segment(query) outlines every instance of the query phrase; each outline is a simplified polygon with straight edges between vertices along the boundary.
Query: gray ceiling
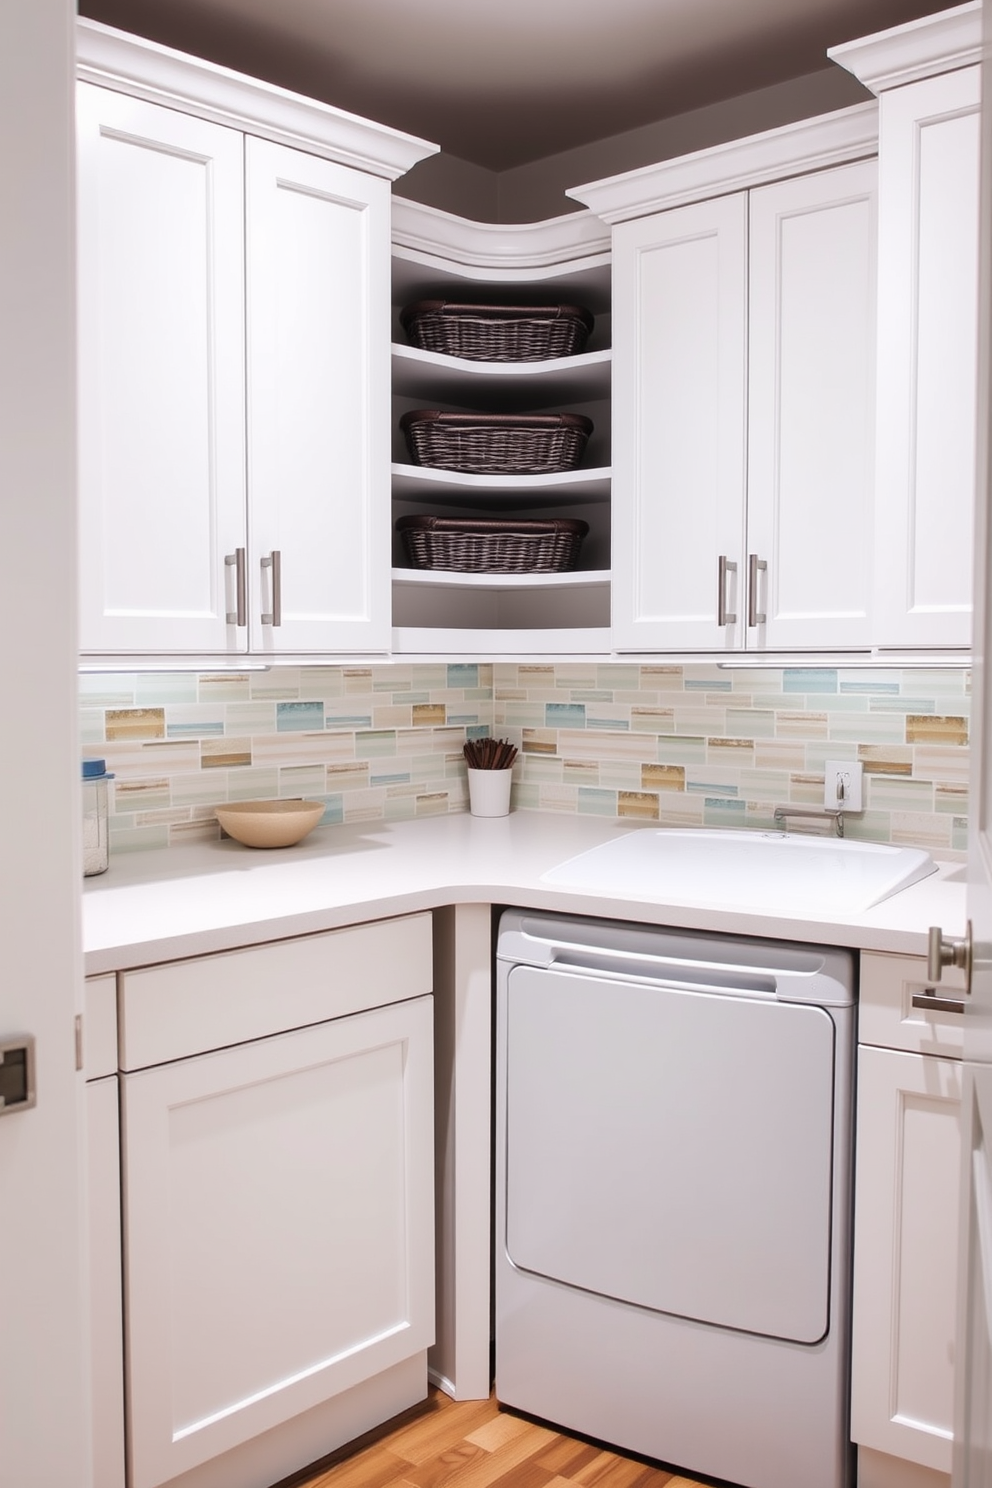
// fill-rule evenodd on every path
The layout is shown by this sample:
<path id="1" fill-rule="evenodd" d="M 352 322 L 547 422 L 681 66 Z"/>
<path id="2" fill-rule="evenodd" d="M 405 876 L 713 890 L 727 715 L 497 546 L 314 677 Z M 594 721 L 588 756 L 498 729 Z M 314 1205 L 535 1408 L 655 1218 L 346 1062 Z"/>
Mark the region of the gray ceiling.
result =
<path id="1" fill-rule="evenodd" d="M 447 152 L 496 171 L 509 168 L 828 66 L 826 47 L 950 7 L 937 0 L 492 0 L 224 0 L 79 0 L 81 14 L 212 60 L 436 142 Z"/>

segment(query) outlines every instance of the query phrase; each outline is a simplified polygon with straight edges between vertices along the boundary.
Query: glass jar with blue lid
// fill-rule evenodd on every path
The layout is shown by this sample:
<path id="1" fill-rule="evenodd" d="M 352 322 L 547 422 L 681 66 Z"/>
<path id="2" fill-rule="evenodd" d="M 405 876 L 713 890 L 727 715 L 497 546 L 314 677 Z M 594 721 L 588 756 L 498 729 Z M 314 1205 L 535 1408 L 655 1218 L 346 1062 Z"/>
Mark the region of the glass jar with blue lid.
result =
<path id="1" fill-rule="evenodd" d="M 114 778 L 106 769 L 106 761 L 102 759 L 83 759 L 82 764 L 82 797 L 83 865 L 84 876 L 92 876 L 105 872 L 109 866 L 109 845 L 108 822 L 109 813 L 108 782 Z"/>

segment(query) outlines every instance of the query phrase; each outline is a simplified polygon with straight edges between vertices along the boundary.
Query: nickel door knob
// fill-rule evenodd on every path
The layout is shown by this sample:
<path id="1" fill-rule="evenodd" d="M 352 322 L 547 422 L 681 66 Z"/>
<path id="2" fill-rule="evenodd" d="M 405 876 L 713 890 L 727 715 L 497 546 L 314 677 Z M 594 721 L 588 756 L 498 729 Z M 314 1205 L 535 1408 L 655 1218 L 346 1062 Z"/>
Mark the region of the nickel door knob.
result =
<path id="1" fill-rule="evenodd" d="M 963 970 L 965 974 L 965 994 L 971 991 L 972 957 L 972 927 L 970 919 L 966 926 L 965 938 L 957 939 L 945 938 L 940 926 L 930 926 L 928 938 L 927 976 L 931 982 L 940 982 L 944 968 L 951 967 Z"/>

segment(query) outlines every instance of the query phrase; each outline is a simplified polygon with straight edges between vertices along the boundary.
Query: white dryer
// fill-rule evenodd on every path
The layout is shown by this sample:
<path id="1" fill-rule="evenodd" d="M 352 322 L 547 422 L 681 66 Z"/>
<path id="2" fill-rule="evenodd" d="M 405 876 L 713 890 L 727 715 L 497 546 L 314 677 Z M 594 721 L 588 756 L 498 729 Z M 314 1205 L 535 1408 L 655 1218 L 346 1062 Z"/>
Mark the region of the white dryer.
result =
<path id="1" fill-rule="evenodd" d="M 501 918 L 497 952 L 496 1391 L 501 1402 L 584 1434 L 681 1468 L 755 1488 L 845 1488 L 852 1479 L 848 1423 L 850 1223 L 855 962 L 847 951 L 508 910 Z"/>

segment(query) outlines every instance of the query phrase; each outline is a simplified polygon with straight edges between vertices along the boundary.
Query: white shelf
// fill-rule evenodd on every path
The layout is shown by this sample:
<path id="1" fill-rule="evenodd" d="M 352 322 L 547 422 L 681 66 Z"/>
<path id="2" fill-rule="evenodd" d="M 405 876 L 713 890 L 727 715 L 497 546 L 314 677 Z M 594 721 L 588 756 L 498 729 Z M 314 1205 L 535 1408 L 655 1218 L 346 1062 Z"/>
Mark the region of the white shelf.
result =
<path id="1" fill-rule="evenodd" d="M 444 355 L 401 344 L 393 344 L 393 391 L 412 398 L 473 408 L 484 407 L 494 412 L 532 410 L 589 400 L 607 399 L 610 395 L 612 352 L 608 349 L 537 362 L 517 363 L 491 363 Z"/>
<path id="2" fill-rule="evenodd" d="M 607 502 L 610 497 L 610 467 L 602 467 L 543 475 L 475 475 L 404 464 L 392 465 L 393 498 L 403 501 L 459 506 L 474 509 L 508 507 L 532 509 Z"/>
<path id="3" fill-rule="evenodd" d="M 430 586 L 434 588 L 486 589 L 491 590 L 581 588 L 608 586 L 610 582 L 610 572 L 601 570 L 581 570 L 556 573 L 470 573 L 433 569 L 429 570 L 393 568 L 393 584 Z"/>

